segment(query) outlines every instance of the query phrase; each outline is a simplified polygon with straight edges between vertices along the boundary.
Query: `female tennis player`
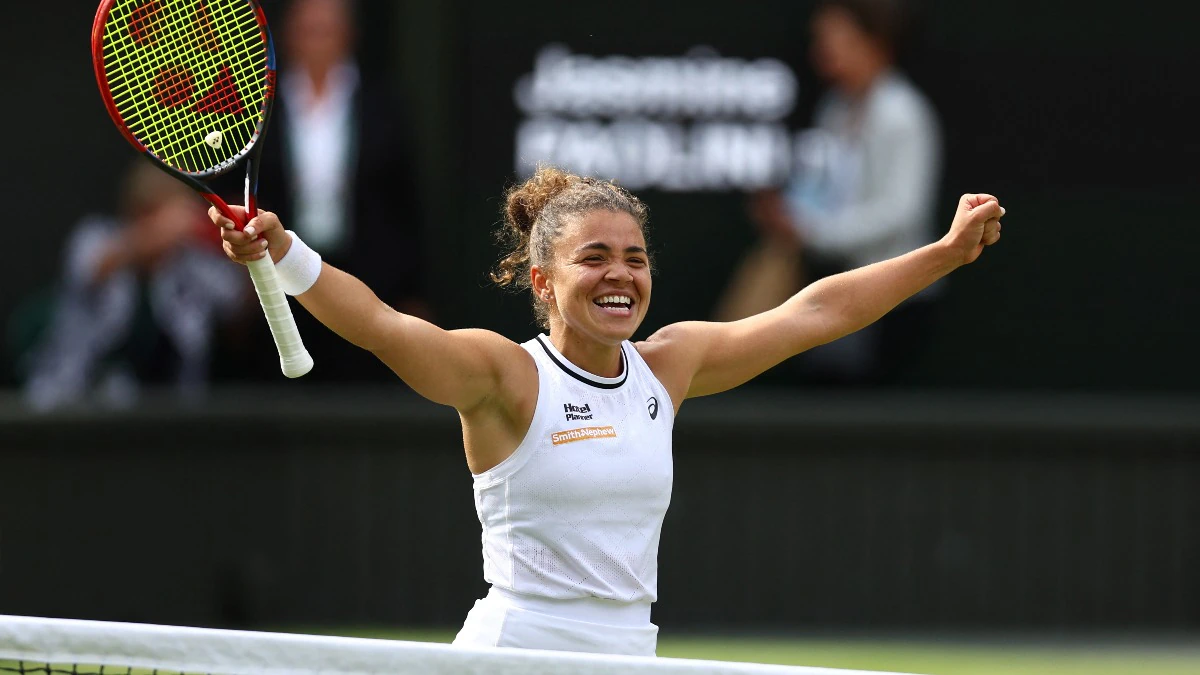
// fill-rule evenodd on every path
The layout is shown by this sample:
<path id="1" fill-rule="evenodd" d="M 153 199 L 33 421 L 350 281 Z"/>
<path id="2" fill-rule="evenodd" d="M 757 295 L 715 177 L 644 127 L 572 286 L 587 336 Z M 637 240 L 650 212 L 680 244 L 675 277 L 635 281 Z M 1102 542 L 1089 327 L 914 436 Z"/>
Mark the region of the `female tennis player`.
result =
<path id="1" fill-rule="evenodd" d="M 1002 208 L 992 195 L 963 195 L 949 232 L 939 241 L 902 256 L 815 282 L 774 309 L 731 323 L 684 322 L 666 326 L 643 342 L 630 343 L 652 300 L 652 266 L 644 232 L 648 211 L 639 199 L 612 183 L 542 167 L 529 181 L 508 191 L 504 229 L 512 249 L 492 275 L 497 284 L 529 288 L 540 324 L 550 332 L 519 345 L 491 331 L 472 329 L 449 331 L 392 309 L 356 278 L 325 263 L 271 213 L 260 211 L 242 232 L 213 209 L 229 258 L 242 264 L 271 253 L 284 288 L 321 322 L 352 343 L 373 353 L 420 395 L 458 410 L 482 530 L 484 572 L 492 590 L 472 608 L 454 644 L 646 655 L 655 654 L 658 628 L 649 620 L 657 592 L 657 559 L 660 530 L 672 490 L 672 423 L 683 400 L 732 389 L 793 355 L 863 328 L 942 276 L 974 260 L 1000 237 Z"/>

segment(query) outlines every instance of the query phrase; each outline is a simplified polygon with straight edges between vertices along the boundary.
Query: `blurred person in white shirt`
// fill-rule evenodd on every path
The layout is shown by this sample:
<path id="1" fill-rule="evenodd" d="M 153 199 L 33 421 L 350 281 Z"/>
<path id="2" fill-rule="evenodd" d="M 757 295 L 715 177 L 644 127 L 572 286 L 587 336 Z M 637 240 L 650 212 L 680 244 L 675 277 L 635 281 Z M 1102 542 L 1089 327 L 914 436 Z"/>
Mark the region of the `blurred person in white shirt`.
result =
<path id="1" fill-rule="evenodd" d="M 262 162 L 260 205 L 278 214 L 330 263 L 354 269 L 387 303 L 411 315 L 431 317 L 425 281 L 427 269 L 423 232 L 424 220 L 406 110 L 390 81 L 357 57 L 361 13 L 367 6 L 354 0 L 291 0 L 280 16 L 280 60 L 279 93 Z M 391 382 L 368 356 L 348 345 L 303 313 L 296 317 L 306 344 L 320 365 L 298 384 Z M 274 368 L 253 372 L 254 377 L 274 382 L 279 373 Z M 253 325 L 267 342 L 264 326 Z M 375 5 L 372 16 L 387 12 Z"/>
<path id="2" fill-rule="evenodd" d="M 816 106 L 813 128 L 800 137 L 794 178 L 783 189 L 764 191 L 751 196 L 750 213 L 763 236 L 739 268 L 717 310 L 717 319 L 733 320 L 759 312 L 819 278 L 887 259 L 934 240 L 935 206 L 941 172 L 941 143 L 938 119 L 931 103 L 896 66 L 896 53 L 903 36 L 907 8 L 898 0 L 821 0 L 811 18 L 811 56 L 815 72 L 831 87 Z M 904 304 L 876 326 L 805 354 L 799 365 L 808 381 L 832 384 L 864 384 L 887 380 L 897 363 L 908 360 L 924 340 L 932 301 L 940 288 L 935 285 Z"/>

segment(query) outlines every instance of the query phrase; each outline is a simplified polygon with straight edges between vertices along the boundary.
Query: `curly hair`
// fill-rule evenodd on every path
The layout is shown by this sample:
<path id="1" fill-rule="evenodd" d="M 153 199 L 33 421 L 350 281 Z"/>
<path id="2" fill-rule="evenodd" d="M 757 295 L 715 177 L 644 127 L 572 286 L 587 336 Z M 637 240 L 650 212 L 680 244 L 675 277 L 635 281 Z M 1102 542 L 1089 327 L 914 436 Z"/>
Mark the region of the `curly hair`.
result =
<path id="1" fill-rule="evenodd" d="M 540 166 L 532 177 L 506 191 L 504 219 L 496 237 L 508 252 L 491 274 L 492 281 L 501 286 L 531 291 L 530 268 L 535 265 L 544 268 L 552 261 L 554 245 L 568 221 L 599 210 L 624 213 L 633 217 L 645 235 L 649 211 L 641 200 L 613 182 L 573 174 L 554 167 Z M 533 307 L 539 327 L 549 328 L 549 311 L 546 304 L 533 297 Z"/>

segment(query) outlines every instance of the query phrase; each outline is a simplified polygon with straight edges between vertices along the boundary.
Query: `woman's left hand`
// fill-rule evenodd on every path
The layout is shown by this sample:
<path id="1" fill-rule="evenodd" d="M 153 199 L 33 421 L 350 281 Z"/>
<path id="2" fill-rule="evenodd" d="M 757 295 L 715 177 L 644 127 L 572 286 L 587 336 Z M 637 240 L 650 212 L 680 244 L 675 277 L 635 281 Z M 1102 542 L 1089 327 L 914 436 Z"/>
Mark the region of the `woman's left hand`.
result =
<path id="1" fill-rule="evenodd" d="M 986 194 L 964 194 L 961 200 L 950 230 L 943 238 L 942 242 L 961 254 L 962 264 L 968 264 L 975 261 L 980 255 L 984 247 L 994 244 L 999 240 L 1001 229 L 1000 218 L 1005 214 L 996 197 Z"/>

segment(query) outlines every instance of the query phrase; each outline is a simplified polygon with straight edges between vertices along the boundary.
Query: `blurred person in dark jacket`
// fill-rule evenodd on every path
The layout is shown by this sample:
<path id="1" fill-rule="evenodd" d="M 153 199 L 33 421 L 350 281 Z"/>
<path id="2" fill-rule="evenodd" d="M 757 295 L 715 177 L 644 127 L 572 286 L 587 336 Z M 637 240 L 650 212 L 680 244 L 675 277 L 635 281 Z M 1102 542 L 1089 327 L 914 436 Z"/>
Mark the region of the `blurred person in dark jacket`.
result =
<path id="1" fill-rule="evenodd" d="M 815 72 L 831 86 L 816 107 L 813 129 L 802 136 L 793 180 L 781 190 L 769 190 L 751 196 L 750 213 L 763 238 L 744 260 L 716 311 L 720 320 L 736 320 L 775 305 L 815 279 L 885 260 L 934 240 L 935 201 L 940 180 L 941 148 L 939 125 L 932 104 L 896 66 L 896 53 L 905 29 L 908 8 L 899 0 L 820 0 L 811 19 L 811 56 Z M 906 302 L 870 329 L 810 351 L 797 361 L 808 381 L 832 384 L 873 383 L 886 380 L 898 362 L 908 360 L 924 340 L 932 301 L 940 288 L 935 285 Z"/>
<path id="2" fill-rule="evenodd" d="M 241 270 L 229 273 L 217 241 L 206 226 L 205 203 L 191 189 L 139 158 L 124 179 L 119 217 L 89 216 L 71 233 L 66 247 L 63 277 L 47 328 L 29 354 L 24 392 L 28 404 L 40 410 L 90 402 L 119 407 L 135 404 L 144 386 L 171 387 L 186 396 L 197 396 L 205 389 L 218 323 L 248 308 L 252 294 L 247 276 Z"/>
<path id="3" fill-rule="evenodd" d="M 356 62 L 356 5 L 350 0 L 293 0 L 281 20 L 279 92 L 264 153 L 260 182 L 262 208 L 275 211 L 329 263 L 354 270 L 387 302 L 402 312 L 426 317 L 430 315 L 422 286 L 424 263 L 421 209 L 405 114 L 385 85 L 367 78 Z M 348 345 L 303 312 L 296 316 L 302 336 L 318 365 L 301 382 L 327 382 L 392 381 L 375 366 L 373 359 Z M 253 343 L 272 345 L 264 327 L 257 327 L 261 335 Z M 278 379 L 278 371 L 260 373 L 266 380 Z M 398 250 L 408 255 L 402 261 L 396 258 Z"/>

